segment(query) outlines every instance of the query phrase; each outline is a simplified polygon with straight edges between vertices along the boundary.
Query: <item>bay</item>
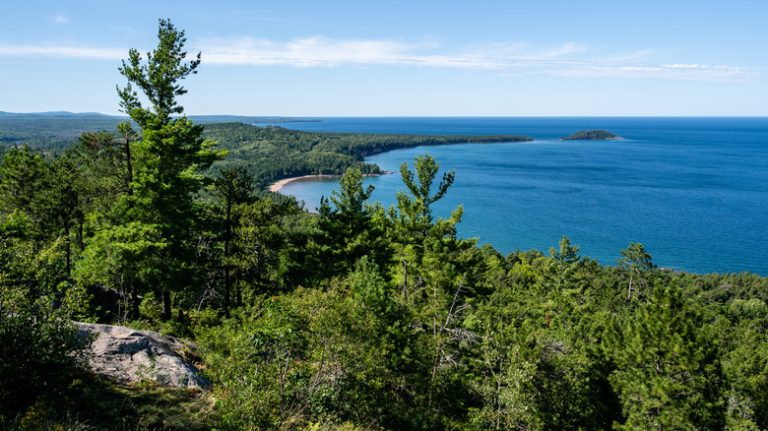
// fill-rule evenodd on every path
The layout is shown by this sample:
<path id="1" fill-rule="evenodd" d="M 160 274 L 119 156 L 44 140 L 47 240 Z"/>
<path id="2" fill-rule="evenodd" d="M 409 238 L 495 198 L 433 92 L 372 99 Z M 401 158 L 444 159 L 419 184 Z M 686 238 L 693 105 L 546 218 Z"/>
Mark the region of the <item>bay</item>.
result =
<path id="1" fill-rule="evenodd" d="M 396 173 L 403 162 L 411 163 L 418 154 L 431 154 L 443 168 L 456 171 L 456 182 L 445 198 L 435 206 L 438 215 L 446 216 L 451 209 L 462 203 L 465 213 L 458 234 L 491 244 L 503 254 L 515 250 L 539 249 L 545 252 L 567 234 L 584 254 L 606 264 L 614 264 L 630 241 L 644 243 L 658 266 L 700 273 L 749 271 L 768 276 L 768 118 L 569 118 L 318 118 L 316 122 L 285 123 L 280 126 L 301 130 L 367 133 L 450 134 L 480 135 L 521 134 L 535 138 L 534 143 L 468 144 L 410 148 L 376 155 L 366 160 Z M 338 180 L 290 182 L 281 192 L 298 197 L 310 210 L 317 207 L 321 196 L 329 196 L 338 186 Z M 405 189 L 398 174 L 365 179 L 377 188 L 372 198 L 388 206 L 394 203 L 396 193 Z M 621 141 L 560 141 L 561 137 L 583 129 L 606 129 L 625 138 Z"/>

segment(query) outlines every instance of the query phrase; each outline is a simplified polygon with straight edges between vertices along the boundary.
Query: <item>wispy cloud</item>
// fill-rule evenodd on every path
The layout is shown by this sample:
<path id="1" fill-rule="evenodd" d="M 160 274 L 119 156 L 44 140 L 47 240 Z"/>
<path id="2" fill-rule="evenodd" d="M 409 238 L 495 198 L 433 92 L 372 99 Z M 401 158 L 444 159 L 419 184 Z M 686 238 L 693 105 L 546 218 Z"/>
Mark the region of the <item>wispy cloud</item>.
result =
<path id="1" fill-rule="evenodd" d="M 284 41 L 248 38 L 203 40 L 191 47 L 191 51 L 202 50 L 204 62 L 208 64 L 264 66 L 287 66 L 301 68 L 376 65 L 404 66 L 491 71 L 515 76 L 536 75 L 575 78 L 614 78 L 717 81 L 746 79 L 755 76 L 753 72 L 741 67 L 723 64 L 675 63 L 654 61 L 653 51 L 649 50 L 607 54 L 596 54 L 594 49 L 574 42 L 545 47 L 537 46 L 522 42 L 476 44 L 462 47 L 448 47 L 434 41 L 404 41 L 392 39 L 356 39 L 342 40 L 319 37 L 308 37 Z M 0 56 L 77 58 L 103 60 L 118 60 L 126 57 L 128 49 L 64 45 L 0 45 Z"/>
<path id="2" fill-rule="evenodd" d="M 416 65 L 437 67 L 494 70 L 504 70 L 516 64 L 532 64 L 544 62 L 558 62 L 564 56 L 582 51 L 583 47 L 577 44 L 569 43 L 535 52 L 522 42 L 488 44 L 471 46 L 456 52 L 448 52 L 440 45 L 434 42 L 405 42 L 387 39 L 337 40 L 319 37 L 307 37 L 284 42 L 250 38 L 230 39 L 215 39 L 202 42 L 200 46 L 205 55 L 207 62 L 217 64 L 262 65 L 286 65 L 298 67 L 330 67 L 344 65 Z"/>
<path id="3" fill-rule="evenodd" d="M 53 17 L 53 21 L 58 24 L 67 24 L 71 21 L 69 15 L 65 13 L 59 12 L 60 13 L 56 13 Z"/>
<path id="4" fill-rule="evenodd" d="M 317 37 L 296 39 L 288 42 L 278 42 L 262 39 L 242 38 L 233 40 L 227 39 L 216 39 L 204 42 L 200 46 L 206 57 L 206 62 L 219 64 L 258 65 L 287 65 L 299 67 L 319 67 L 337 66 L 347 64 L 394 64 L 408 61 L 409 52 L 424 50 L 431 46 L 415 43 L 404 43 L 387 40 L 334 40 Z"/>
<path id="5" fill-rule="evenodd" d="M 605 64 L 585 62 L 574 67 L 561 70 L 552 70 L 544 72 L 550 75 L 577 78 L 645 78 L 675 80 L 692 80 L 709 81 L 742 80 L 752 77 L 753 73 L 741 67 L 725 65 L 679 64 L 644 65 L 640 64 Z"/>
<path id="6" fill-rule="evenodd" d="M 744 79 L 750 75 L 746 69 L 736 66 L 680 63 L 668 64 L 652 62 L 652 51 L 646 50 L 602 56 L 594 55 L 589 47 L 571 42 L 549 47 L 537 47 L 523 42 L 493 43 L 450 49 L 433 42 L 405 42 L 387 39 L 338 40 L 319 37 L 310 37 L 281 42 L 262 39 L 245 38 L 207 40 L 199 44 L 206 62 L 216 64 L 243 65 L 284 65 L 296 67 L 333 67 L 345 65 L 401 65 L 498 71 L 512 75 L 542 75 L 577 78 L 640 78 L 694 80 L 727 80 Z"/>
<path id="7" fill-rule="evenodd" d="M 88 47 L 65 45 L 6 45 L 0 44 L 0 57 L 32 57 L 55 58 L 89 59 L 102 60 L 118 60 L 126 57 L 127 49 Z"/>

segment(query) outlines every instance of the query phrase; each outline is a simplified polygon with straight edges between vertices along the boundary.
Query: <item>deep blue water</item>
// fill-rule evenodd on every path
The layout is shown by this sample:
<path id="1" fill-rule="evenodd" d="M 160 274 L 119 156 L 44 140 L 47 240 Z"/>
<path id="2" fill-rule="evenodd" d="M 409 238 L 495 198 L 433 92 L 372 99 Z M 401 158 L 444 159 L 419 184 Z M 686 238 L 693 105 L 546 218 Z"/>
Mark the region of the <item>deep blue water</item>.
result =
<path id="1" fill-rule="evenodd" d="M 659 266 L 701 273 L 751 271 L 768 276 L 768 118 L 325 118 L 318 122 L 287 123 L 282 126 L 301 130 L 387 133 L 460 134 L 524 134 L 537 139 L 530 143 L 473 144 L 405 149 L 378 155 L 367 159 L 387 170 L 398 171 L 399 165 L 420 154 L 431 153 L 444 168 L 456 170 L 456 182 L 436 211 L 445 216 L 451 208 L 463 203 L 466 211 L 458 232 L 464 237 L 478 237 L 481 243 L 489 243 L 504 253 L 518 249 L 550 249 L 566 234 L 581 248 L 582 253 L 607 264 L 615 264 L 621 250 L 631 242 L 643 242 Z M 338 185 L 337 181 L 291 183 L 282 192 L 297 196 L 310 209 L 317 207 L 321 195 L 329 195 Z M 404 190 L 399 174 L 367 179 L 377 187 L 373 198 L 390 206 L 397 190 Z M 558 139 L 581 129 L 607 129 L 627 139 L 623 141 L 587 142 L 563 142 Z"/>

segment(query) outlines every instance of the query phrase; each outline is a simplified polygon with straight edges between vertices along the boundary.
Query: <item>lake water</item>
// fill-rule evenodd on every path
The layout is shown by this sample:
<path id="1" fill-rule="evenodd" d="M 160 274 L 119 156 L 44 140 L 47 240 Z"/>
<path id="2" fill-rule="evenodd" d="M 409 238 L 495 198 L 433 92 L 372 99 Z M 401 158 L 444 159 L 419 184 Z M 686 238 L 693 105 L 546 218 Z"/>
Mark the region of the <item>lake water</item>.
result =
<path id="1" fill-rule="evenodd" d="M 447 215 L 451 208 L 463 203 L 466 212 L 458 233 L 464 237 L 475 237 L 505 253 L 518 249 L 546 251 L 567 234 L 583 253 L 605 264 L 615 264 L 621 250 L 631 242 L 642 242 L 659 266 L 701 273 L 750 271 L 768 276 L 768 118 L 325 118 L 315 122 L 287 123 L 280 126 L 301 130 L 379 133 L 459 134 L 523 134 L 535 138 L 534 143 L 468 144 L 398 150 L 367 158 L 384 169 L 397 172 L 401 163 L 427 153 L 435 157 L 442 168 L 456 170 L 456 182 L 444 199 L 436 205 L 438 215 Z M 303 200 L 309 210 L 317 207 L 321 196 L 327 196 L 338 187 L 338 180 L 291 183 L 281 191 Z M 399 174 L 366 179 L 377 188 L 372 198 L 391 206 L 398 190 L 404 190 Z M 581 129 L 606 129 L 627 139 L 620 141 L 562 141 L 558 139 Z"/>

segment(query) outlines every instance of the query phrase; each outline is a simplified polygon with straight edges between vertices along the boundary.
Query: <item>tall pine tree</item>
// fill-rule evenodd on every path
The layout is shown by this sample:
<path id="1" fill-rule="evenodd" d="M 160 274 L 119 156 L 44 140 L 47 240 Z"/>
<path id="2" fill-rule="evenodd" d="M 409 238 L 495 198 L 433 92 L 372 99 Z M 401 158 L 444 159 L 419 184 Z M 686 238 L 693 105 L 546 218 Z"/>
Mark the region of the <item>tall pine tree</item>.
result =
<path id="1" fill-rule="evenodd" d="M 204 185 L 205 179 L 203 172 L 222 154 L 213 150 L 214 142 L 203 138 L 203 127 L 192 123 L 183 113 L 183 108 L 176 99 L 187 91 L 179 82 L 195 72 L 200 63 L 200 54 L 188 61 L 184 47 L 186 40 L 184 31 L 179 30 L 168 20 L 160 19 L 157 49 L 146 54 L 146 62 L 135 48 L 130 50 L 128 59 L 119 70 L 128 79 L 128 84 L 118 91 L 121 101 L 121 107 L 141 129 L 141 140 L 137 142 L 132 162 L 133 173 L 129 193 L 125 198 L 126 220 L 156 227 L 165 246 L 156 248 L 163 255 L 154 261 L 163 262 L 163 267 L 151 282 L 161 292 L 163 303 L 163 317 L 167 319 L 171 313 L 171 292 L 181 290 L 191 282 L 193 250 L 192 238 L 196 209 L 194 197 Z M 135 87 L 139 89 L 150 105 L 144 106 Z"/>

